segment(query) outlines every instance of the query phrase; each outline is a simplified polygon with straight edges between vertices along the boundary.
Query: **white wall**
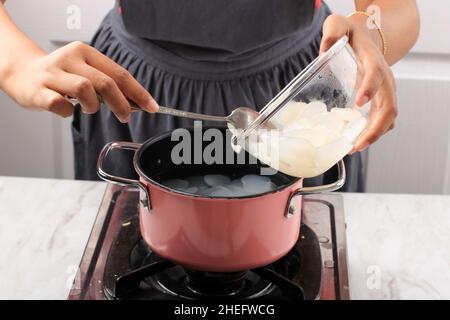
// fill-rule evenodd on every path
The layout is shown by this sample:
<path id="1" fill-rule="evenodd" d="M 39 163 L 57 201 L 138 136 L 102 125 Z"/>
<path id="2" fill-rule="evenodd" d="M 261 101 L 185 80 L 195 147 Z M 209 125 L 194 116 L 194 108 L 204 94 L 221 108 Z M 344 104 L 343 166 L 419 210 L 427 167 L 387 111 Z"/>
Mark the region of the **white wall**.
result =
<path id="1" fill-rule="evenodd" d="M 422 18 L 421 38 L 410 55 L 393 67 L 398 83 L 398 92 L 400 113 L 396 129 L 371 148 L 369 154 L 368 183 L 368 192 L 426 193 L 450 193 L 450 40 L 447 35 L 450 30 L 450 21 L 444 12 L 450 12 L 450 0 L 418 0 Z M 23 111 L 0 92 L 0 175 L 15 175 L 44 177 L 71 178 L 73 174 L 72 145 L 69 126 L 71 120 L 64 120 L 49 114 Z M 24 30 L 43 47 L 49 51 L 68 41 L 77 40 L 88 41 L 103 16 L 115 0 L 7 0 L 7 7 L 13 17 Z M 69 30 L 66 25 L 68 15 L 66 11 L 70 5 L 78 5 L 81 10 L 81 30 Z M 353 11 L 353 0 L 329 0 L 328 2 L 334 10 L 345 14 Z"/>

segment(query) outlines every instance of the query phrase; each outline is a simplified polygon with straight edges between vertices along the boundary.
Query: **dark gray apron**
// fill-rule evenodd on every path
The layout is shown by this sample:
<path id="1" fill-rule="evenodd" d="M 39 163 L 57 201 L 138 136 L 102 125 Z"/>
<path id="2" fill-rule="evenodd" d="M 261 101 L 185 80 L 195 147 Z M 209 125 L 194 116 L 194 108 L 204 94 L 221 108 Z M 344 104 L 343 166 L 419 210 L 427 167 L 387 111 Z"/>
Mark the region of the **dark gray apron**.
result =
<path id="1" fill-rule="evenodd" d="M 320 44 L 322 23 L 330 12 L 324 3 L 317 9 L 314 0 L 207 0 L 123 0 L 105 17 L 91 44 L 128 70 L 153 96 L 159 104 L 214 115 L 227 115 L 238 106 L 253 106 L 257 109 L 261 108 L 296 75 L 317 56 Z M 192 127 L 192 120 L 141 112 L 135 113 L 128 124 L 121 124 L 106 106 L 102 105 L 100 111 L 93 115 L 86 115 L 77 110 L 74 115 L 72 126 L 75 154 L 75 179 L 97 180 L 95 165 L 101 148 L 110 141 L 129 141 L 142 142 L 154 136 L 178 127 Z M 363 192 L 364 184 L 361 156 L 357 154 L 345 158 L 348 175 L 343 191 Z M 131 177 L 135 176 L 131 164 L 133 154 L 112 153 L 110 167 L 114 173 Z M 336 179 L 336 170 L 331 170 L 324 175 L 304 181 L 307 186 L 328 183 Z"/>

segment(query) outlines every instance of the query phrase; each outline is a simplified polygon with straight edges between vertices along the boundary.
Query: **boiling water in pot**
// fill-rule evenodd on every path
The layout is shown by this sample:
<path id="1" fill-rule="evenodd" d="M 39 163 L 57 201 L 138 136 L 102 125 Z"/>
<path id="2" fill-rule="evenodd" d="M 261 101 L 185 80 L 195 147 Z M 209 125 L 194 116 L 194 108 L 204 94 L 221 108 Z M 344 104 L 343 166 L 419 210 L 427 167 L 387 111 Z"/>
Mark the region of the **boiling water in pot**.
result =
<path id="1" fill-rule="evenodd" d="M 238 197 L 247 196 L 264 193 L 275 190 L 277 186 L 269 176 L 261 176 L 253 174 L 245 175 L 241 177 L 232 179 L 230 176 L 218 174 L 209 174 L 202 176 L 192 176 L 182 179 L 170 179 L 162 181 L 161 183 L 166 186 L 176 190 L 192 194 L 215 197 Z"/>

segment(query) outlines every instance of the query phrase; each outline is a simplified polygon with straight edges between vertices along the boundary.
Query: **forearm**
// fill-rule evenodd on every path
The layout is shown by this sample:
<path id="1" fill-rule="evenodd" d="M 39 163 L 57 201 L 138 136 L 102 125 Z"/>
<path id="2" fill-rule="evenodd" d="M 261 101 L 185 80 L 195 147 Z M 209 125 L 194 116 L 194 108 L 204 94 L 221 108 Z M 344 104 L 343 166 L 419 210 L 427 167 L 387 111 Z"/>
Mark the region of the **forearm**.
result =
<path id="1" fill-rule="evenodd" d="M 379 19 L 379 23 L 385 36 L 387 45 L 386 61 L 391 65 L 398 61 L 410 50 L 417 40 L 419 34 L 420 22 L 418 8 L 415 0 L 355 0 L 355 6 L 357 11 L 366 11 L 369 6 L 376 6 L 379 10 L 379 16 L 374 18 Z M 351 22 L 362 26 L 366 26 L 368 18 L 362 15 L 357 14 L 349 18 Z M 383 44 L 380 35 L 376 29 L 368 31 L 381 47 Z"/>
<path id="2" fill-rule="evenodd" d="M 2 84 L 16 64 L 21 63 L 27 57 L 39 55 L 43 55 L 43 50 L 41 49 L 16 26 L 6 11 L 3 4 L 0 2 L 0 89 Z"/>

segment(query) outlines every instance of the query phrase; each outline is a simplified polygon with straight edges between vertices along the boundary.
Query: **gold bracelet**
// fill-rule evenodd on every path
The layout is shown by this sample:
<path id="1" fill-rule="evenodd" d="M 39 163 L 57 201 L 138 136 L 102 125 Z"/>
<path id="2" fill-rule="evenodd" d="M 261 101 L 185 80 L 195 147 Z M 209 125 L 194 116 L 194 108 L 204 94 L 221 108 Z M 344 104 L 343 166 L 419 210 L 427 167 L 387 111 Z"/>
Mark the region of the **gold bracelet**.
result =
<path id="1" fill-rule="evenodd" d="M 387 51 L 387 43 L 384 32 L 383 31 L 380 25 L 372 15 L 365 11 L 355 11 L 347 16 L 347 18 L 349 18 L 357 14 L 360 14 L 365 16 L 371 19 L 373 23 L 376 27 L 379 34 L 381 38 L 383 46 L 383 55 L 386 55 Z"/>

